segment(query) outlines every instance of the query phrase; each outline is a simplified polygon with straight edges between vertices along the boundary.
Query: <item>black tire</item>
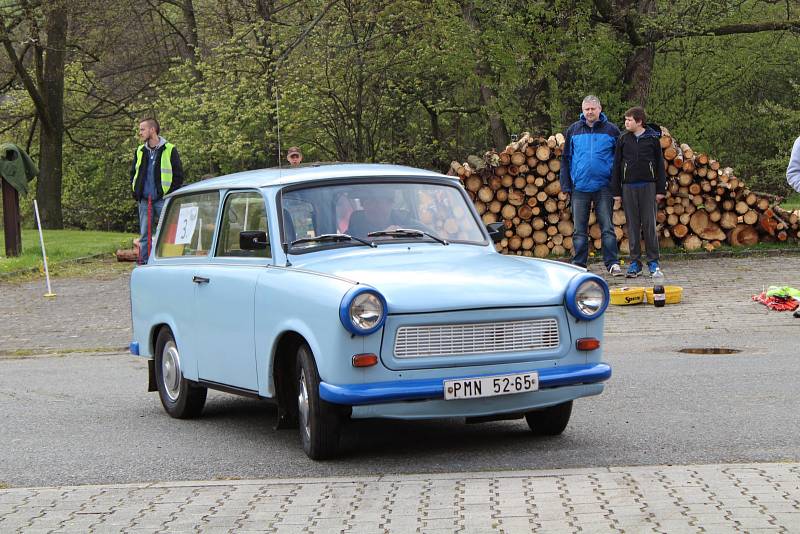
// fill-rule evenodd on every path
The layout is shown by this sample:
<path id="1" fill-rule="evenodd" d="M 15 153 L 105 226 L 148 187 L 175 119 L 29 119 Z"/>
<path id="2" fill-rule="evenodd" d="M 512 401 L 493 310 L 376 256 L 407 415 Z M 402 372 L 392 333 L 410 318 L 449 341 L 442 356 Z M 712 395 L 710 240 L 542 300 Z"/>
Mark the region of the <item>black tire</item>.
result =
<path id="1" fill-rule="evenodd" d="M 341 417 L 337 408 L 321 399 L 319 395 L 319 377 L 312 353 L 307 344 L 303 343 L 298 347 L 296 362 L 296 375 L 299 430 L 302 447 L 307 456 L 313 460 L 322 460 L 334 457 L 338 453 L 341 430 Z"/>
<path id="2" fill-rule="evenodd" d="M 196 417 L 201 413 L 207 397 L 207 388 L 185 379 L 182 373 L 180 355 L 172 333 L 168 328 L 163 328 L 159 333 L 156 341 L 155 368 L 156 381 L 160 399 L 165 411 L 174 418 L 184 419 Z"/>
<path id="3" fill-rule="evenodd" d="M 564 403 L 538 410 L 525 413 L 526 420 L 533 434 L 539 436 L 556 436 L 562 434 L 568 424 L 571 414 L 573 401 L 569 401 Z"/>

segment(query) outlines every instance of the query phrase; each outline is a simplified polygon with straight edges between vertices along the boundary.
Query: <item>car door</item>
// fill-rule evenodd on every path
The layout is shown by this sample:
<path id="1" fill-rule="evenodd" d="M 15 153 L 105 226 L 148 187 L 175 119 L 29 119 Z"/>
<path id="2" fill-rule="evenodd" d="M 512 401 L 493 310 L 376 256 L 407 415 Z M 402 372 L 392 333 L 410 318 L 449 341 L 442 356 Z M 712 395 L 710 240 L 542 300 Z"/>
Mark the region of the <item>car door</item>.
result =
<path id="1" fill-rule="evenodd" d="M 177 195 L 169 200 L 160 222 L 155 253 L 156 261 L 144 266 L 141 271 L 150 289 L 143 297 L 147 315 L 156 323 L 163 322 L 170 324 L 180 351 L 182 372 L 187 379 L 198 380 L 195 344 L 196 320 L 195 312 L 196 285 L 192 279 L 198 267 L 209 262 L 214 232 L 220 201 L 220 193 L 216 190 Z"/>
<path id="2" fill-rule="evenodd" d="M 210 263 L 197 268 L 194 277 L 196 288 L 195 308 L 196 320 L 196 347 L 198 358 L 198 373 L 201 380 L 252 392 L 258 392 L 254 322 L 254 307 L 256 282 L 271 259 L 271 251 L 268 242 L 267 214 L 263 197 L 259 191 L 231 191 L 226 195 L 217 235 L 214 256 Z M 238 237 L 242 231 L 263 231 L 266 236 L 266 247 L 255 250 L 241 249 Z"/>

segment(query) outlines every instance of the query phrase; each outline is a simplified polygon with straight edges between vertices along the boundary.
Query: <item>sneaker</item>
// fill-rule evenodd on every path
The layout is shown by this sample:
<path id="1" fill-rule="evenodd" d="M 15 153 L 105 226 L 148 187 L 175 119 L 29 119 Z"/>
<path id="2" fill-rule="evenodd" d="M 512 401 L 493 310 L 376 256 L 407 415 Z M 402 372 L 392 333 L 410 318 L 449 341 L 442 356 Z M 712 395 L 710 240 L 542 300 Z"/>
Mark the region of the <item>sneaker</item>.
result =
<path id="1" fill-rule="evenodd" d="M 648 262 L 648 266 L 651 277 L 652 276 L 657 272 L 660 271 L 660 267 L 658 261 L 653 260 L 653 261 Z"/>
<path id="2" fill-rule="evenodd" d="M 618 263 L 614 263 L 609 267 L 608 271 L 611 276 L 622 276 L 623 274 L 619 264 Z"/>
<path id="3" fill-rule="evenodd" d="M 637 259 L 631 262 L 625 277 L 632 278 L 638 277 L 642 270 L 642 265 Z"/>

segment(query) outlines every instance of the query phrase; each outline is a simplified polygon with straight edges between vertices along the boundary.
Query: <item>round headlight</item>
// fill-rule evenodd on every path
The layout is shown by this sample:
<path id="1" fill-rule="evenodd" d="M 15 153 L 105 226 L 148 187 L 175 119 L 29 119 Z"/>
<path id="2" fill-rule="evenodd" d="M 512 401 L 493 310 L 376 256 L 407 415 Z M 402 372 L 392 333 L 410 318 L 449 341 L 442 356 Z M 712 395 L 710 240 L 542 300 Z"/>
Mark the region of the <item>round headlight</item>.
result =
<path id="1" fill-rule="evenodd" d="M 573 281 L 567 291 L 567 306 L 571 313 L 580 319 L 587 320 L 592 320 L 598 317 L 604 312 L 608 305 L 609 301 L 609 294 L 608 287 L 604 281 L 598 277 L 592 275 Z"/>
<path id="2" fill-rule="evenodd" d="M 580 310 L 585 315 L 593 315 L 602 309 L 605 299 L 605 292 L 598 282 L 594 280 L 589 280 L 580 285 L 576 293 L 576 304 Z"/>
<path id="3" fill-rule="evenodd" d="M 340 308 L 340 318 L 344 327 L 351 332 L 358 335 L 367 335 L 376 331 L 382 326 L 386 316 L 386 302 L 382 295 L 373 290 L 360 286 L 346 294 Z"/>
<path id="4" fill-rule="evenodd" d="M 383 306 L 380 300 L 375 294 L 366 292 L 358 295 L 353 299 L 350 305 L 350 320 L 357 329 L 362 330 L 369 330 L 376 326 L 382 318 L 383 314 Z"/>

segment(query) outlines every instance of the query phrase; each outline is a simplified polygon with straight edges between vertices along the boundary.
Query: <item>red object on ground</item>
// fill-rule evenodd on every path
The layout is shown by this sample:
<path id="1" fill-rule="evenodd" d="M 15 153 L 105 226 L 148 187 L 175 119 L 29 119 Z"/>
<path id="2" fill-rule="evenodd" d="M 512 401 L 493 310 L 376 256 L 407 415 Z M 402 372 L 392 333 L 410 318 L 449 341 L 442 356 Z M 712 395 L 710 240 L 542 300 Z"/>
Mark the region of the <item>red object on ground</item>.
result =
<path id="1" fill-rule="evenodd" d="M 761 294 L 752 296 L 752 300 L 763 304 L 770 309 L 777 311 L 792 311 L 798 308 L 800 304 L 798 301 L 791 297 L 768 297 L 764 291 Z"/>

